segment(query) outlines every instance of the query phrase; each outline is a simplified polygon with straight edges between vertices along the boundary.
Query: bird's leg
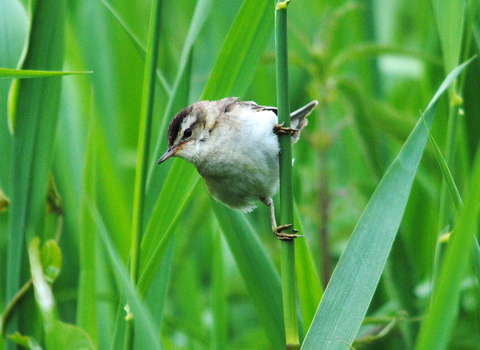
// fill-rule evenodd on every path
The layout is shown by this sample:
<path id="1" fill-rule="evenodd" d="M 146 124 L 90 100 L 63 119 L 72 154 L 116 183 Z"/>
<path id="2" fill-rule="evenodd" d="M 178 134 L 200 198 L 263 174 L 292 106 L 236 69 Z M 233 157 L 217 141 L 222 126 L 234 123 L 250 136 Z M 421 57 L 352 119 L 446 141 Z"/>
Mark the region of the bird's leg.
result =
<path id="1" fill-rule="evenodd" d="M 300 130 L 297 129 L 284 127 L 285 122 L 280 123 L 282 124 L 275 124 L 273 130 L 276 135 L 284 134 L 288 134 L 289 133 L 292 135 L 296 134 L 294 133 Z"/>
<path id="2" fill-rule="evenodd" d="M 278 239 L 283 240 L 291 240 L 298 237 L 304 237 L 300 235 L 295 234 L 299 231 L 295 230 L 294 229 L 294 233 L 290 234 L 291 233 L 283 233 L 282 230 L 288 228 L 292 226 L 292 224 L 288 224 L 277 226 L 275 218 L 274 205 L 273 200 L 269 197 L 261 200 L 265 203 L 265 204 L 269 206 L 270 212 L 270 217 L 272 226 L 272 230 L 275 235 L 276 235 Z"/>

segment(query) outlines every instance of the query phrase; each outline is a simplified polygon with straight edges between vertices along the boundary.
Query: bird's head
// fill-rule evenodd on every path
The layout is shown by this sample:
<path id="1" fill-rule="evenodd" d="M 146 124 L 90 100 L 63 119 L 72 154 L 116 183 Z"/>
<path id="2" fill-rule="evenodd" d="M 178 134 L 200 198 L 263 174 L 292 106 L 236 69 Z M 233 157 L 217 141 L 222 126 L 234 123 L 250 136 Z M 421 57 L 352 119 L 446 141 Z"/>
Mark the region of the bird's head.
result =
<path id="1" fill-rule="evenodd" d="M 171 157 L 180 157 L 190 162 L 195 163 L 202 155 L 202 149 L 205 142 L 209 139 L 212 120 L 216 116 L 211 113 L 209 106 L 210 101 L 202 101 L 185 108 L 176 114 L 170 123 L 167 136 L 168 140 L 168 149 L 157 162 L 158 165 Z"/>

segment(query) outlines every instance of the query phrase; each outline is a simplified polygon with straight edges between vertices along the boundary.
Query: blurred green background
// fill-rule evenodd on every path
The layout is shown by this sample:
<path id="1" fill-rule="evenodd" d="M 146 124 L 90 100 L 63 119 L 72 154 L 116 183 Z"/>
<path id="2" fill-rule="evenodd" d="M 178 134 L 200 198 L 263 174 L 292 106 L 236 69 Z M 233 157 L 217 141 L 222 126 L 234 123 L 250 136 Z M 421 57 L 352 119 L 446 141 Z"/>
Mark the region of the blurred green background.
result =
<path id="1" fill-rule="evenodd" d="M 151 3 L 143 0 L 38 0 L 34 1 L 0 0 L 0 68 L 12 68 L 93 72 L 59 78 L 29 79 L 7 101 L 13 80 L 0 79 L 0 202 L 10 204 L 0 210 L 0 308 L 3 313 L 14 293 L 30 279 L 28 244 L 34 236 L 58 241 L 62 257 L 61 271 L 52 288 L 58 312 L 55 317 L 85 330 L 94 345 L 100 349 L 116 348 L 122 340 L 126 288 L 117 275 L 112 250 L 126 267 L 129 261 L 138 134 Z M 292 0 L 289 9 L 290 104 L 293 111 L 314 99 L 320 101 L 294 149 L 294 188 L 297 219 L 312 259 L 309 266 L 315 274 L 302 283 L 313 286 L 313 311 L 370 197 L 448 72 L 480 51 L 479 1 L 375 0 L 342 1 Z M 166 148 L 166 127 L 176 111 L 204 97 L 219 99 L 231 95 L 265 105 L 276 105 L 273 23 L 274 1 L 179 0 L 162 2 L 159 58 L 144 213 L 140 276 L 154 255 L 145 292 L 147 319 L 165 349 L 272 349 L 275 345 L 261 310 L 262 296 L 255 295 L 247 281 L 256 277 L 223 234 L 207 191 L 191 165 L 176 159 L 156 167 L 156 161 Z M 413 349 L 420 325 L 429 305 L 434 275 L 443 254 L 443 245 L 437 245 L 438 236 L 451 231 L 457 215 L 447 191 L 442 190 L 442 175 L 431 145 L 427 146 L 413 184 L 405 214 L 379 284 L 354 347 L 365 349 Z M 480 136 L 480 65 L 475 59 L 438 104 L 432 131 L 463 197 Z M 480 303 L 478 282 L 471 261 L 461 285 L 457 321 L 446 331 L 451 335 L 445 349 L 480 349 Z M 235 226 L 246 225 L 258 240 L 274 271 L 280 267 L 280 245 L 271 233 L 267 207 L 262 204 Z M 43 342 L 42 318 L 30 288 L 15 306 L 13 321 L 21 333 Z M 236 32 L 230 30 L 241 8 L 245 11 Z M 254 29 L 249 40 L 231 37 Z M 20 262 L 13 273 L 7 259 Z M 239 50 L 221 51 L 230 42 Z M 109 247 L 103 235 L 107 235 L 113 244 Z"/>

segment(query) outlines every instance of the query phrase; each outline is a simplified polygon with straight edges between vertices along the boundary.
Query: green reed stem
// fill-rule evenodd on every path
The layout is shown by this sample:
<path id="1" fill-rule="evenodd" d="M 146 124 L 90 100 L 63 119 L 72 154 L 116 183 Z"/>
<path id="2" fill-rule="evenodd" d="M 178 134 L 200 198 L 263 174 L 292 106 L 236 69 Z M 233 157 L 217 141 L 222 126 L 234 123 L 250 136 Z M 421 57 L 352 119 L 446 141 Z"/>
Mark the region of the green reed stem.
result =
<path id="1" fill-rule="evenodd" d="M 140 118 L 138 145 L 137 164 L 135 182 L 132 227 L 130 265 L 130 275 L 133 283 L 137 284 L 140 253 L 140 246 L 143 229 L 143 221 L 146 179 L 147 172 L 150 160 L 149 157 L 149 150 L 153 109 L 154 102 L 156 70 L 158 58 L 160 36 L 161 0 L 157 0 L 152 2 L 149 36 L 148 43 L 143 85 L 142 106 Z M 125 345 L 125 349 L 133 349 L 133 326 L 130 320 L 127 325 Z"/>
<path id="2" fill-rule="evenodd" d="M 299 348 L 298 323 L 296 301 L 295 247 L 294 240 L 285 240 L 281 242 L 281 266 L 284 319 L 286 338 L 286 347 L 289 349 Z M 278 115 L 279 123 L 284 123 L 284 127 L 290 127 L 290 110 L 289 101 L 288 68 L 287 23 L 287 8 L 289 0 L 281 2 L 278 2 L 276 6 L 275 28 L 276 50 L 276 63 L 277 97 Z M 280 148 L 280 217 L 281 219 L 280 224 L 293 224 L 293 195 L 292 172 L 292 161 L 291 138 L 290 133 L 279 136 Z M 288 233 L 293 233 L 293 225 L 284 231 Z"/>

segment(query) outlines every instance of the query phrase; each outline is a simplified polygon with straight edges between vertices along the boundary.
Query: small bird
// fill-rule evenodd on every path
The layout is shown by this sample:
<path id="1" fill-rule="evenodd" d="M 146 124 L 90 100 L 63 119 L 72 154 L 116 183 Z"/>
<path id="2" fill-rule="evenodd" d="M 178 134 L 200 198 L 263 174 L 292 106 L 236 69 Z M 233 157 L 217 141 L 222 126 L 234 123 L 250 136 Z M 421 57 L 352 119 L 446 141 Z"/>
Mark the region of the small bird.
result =
<path id="1" fill-rule="evenodd" d="M 193 164 L 204 180 L 209 193 L 216 199 L 231 209 L 247 212 L 255 209 L 257 199 L 269 206 L 273 232 L 279 239 L 289 240 L 300 236 L 296 234 L 283 233 L 282 230 L 291 226 L 291 224 L 276 226 L 272 196 L 279 190 L 279 143 L 277 135 L 284 133 L 292 133 L 292 144 L 298 140 L 301 129 L 307 125 L 307 117 L 319 102 L 313 101 L 291 114 L 291 128 L 286 128 L 278 123 L 277 108 L 261 106 L 253 102 L 240 101 L 232 96 L 216 101 L 199 101 L 177 113 L 171 121 L 168 130 L 168 149 L 158 161 L 157 165 L 172 157 L 179 157 Z"/>

